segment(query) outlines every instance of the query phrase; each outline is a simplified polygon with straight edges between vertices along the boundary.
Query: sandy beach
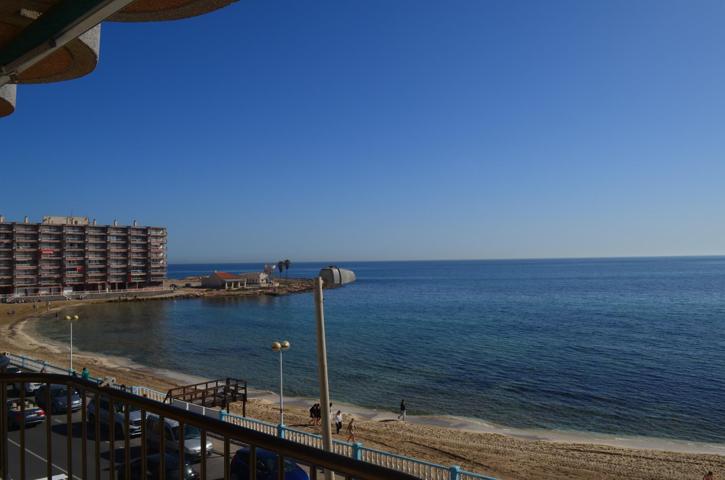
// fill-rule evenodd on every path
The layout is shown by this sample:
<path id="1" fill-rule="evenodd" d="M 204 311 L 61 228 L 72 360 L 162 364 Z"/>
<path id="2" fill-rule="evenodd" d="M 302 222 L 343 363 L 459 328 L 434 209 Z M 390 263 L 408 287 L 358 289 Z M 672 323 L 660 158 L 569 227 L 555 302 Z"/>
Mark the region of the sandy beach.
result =
<path id="1" fill-rule="evenodd" d="M 618 478 L 641 479 L 700 479 L 710 469 L 720 476 L 725 470 L 725 446 L 642 438 L 635 439 L 610 436 L 591 436 L 585 441 L 573 433 L 519 431 L 454 417 L 411 418 L 405 423 L 397 421 L 394 412 L 377 412 L 346 405 L 338 407 L 355 415 L 358 424 L 357 440 L 369 446 L 445 465 L 459 465 L 465 469 L 503 479 L 610 479 Z M 48 307 L 44 304 L 36 309 L 30 304 L 0 304 L 0 349 L 45 360 L 57 365 L 68 365 L 67 346 L 54 344 L 29 329 L 25 320 L 62 309 L 79 308 L 94 301 L 79 301 L 54 302 Z M 177 372 L 160 371 L 132 363 L 124 358 L 103 356 L 87 352 L 74 352 L 74 361 L 89 368 L 94 375 L 115 377 L 119 383 L 148 386 L 162 391 L 188 381 L 189 377 Z M 276 420 L 279 411 L 272 393 L 255 392 L 248 405 L 248 416 L 272 422 Z M 308 425 L 307 399 L 290 399 L 286 406 L 285 415 L 289 426 L 315 432 Z M 185 293 L 181 291 L 173 296 L 184 297 Z"/>

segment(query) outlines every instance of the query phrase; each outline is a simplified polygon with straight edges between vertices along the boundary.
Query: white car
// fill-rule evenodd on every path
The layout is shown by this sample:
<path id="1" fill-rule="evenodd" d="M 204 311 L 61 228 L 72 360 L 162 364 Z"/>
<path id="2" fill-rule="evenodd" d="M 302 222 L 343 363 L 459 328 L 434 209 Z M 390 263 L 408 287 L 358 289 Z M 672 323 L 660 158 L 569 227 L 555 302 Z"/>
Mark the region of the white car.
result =
<path id="1" fill-rule="evenodd" d="M 172 419 L 164 418 L 163 427 L 161 423 L 160 417 L 154 414 L 147 415 L 146 433 L 148 441 L 153 445 L 159 445 L 161 436 L 164 434 L 165 448 L 174 451 L 178 451 L 180 433 L 179 422 Z M 183 433 L 184 437 L 184 455 L 190 458 L 201 458 L 201 431 L 196 427 L 189 425 L 184 425 Z M 213 443 L 207 438 L 205 447 L 207 456 L 211 455 L 213 450 Z"/>
<path id="2" fill-rule="evenodd" d="M 42 384 L 29 382 L 24 384 L 25 388 L 25 393 L 27 396 L 31 396 L 35 394 L 36 390 L 40 388 Z M 22 370 L 17 367 L 11 366 L 6 368 L 5 373 L 22 373 Z M 12 390 L 17 394 L 20 392 L 21 384 L 13 384 Z"/>
<path id="3" fill-rule="evenodd" d="M 96 416 L 98 416 L 101 424 L 104 428 L 108 428 L 109 424 L 109 402 L 107 398 L 101 397 L 99 401 L 100 405 L 96 405 L 95 399 L 90 401 L 87 408 L 87 419 L 90 424 L 94 426 Z M 129 424 L 128 433 L 129 437 L 133 437 L 141 435 L 142 428 L 141 411 L 133 406 L 129 406 Z M 114 432 L 116 436 L 122 437 L 124 433 L 125 416 L 122 404 L 118 403 L 114 407 Z"/>

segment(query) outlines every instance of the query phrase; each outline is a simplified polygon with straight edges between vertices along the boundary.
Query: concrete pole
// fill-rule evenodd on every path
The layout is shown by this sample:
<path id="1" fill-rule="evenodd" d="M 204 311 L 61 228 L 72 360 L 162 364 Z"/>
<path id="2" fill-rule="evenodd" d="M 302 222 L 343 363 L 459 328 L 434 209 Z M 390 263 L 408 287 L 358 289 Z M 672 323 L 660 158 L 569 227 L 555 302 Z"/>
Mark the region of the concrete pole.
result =
<path id="1" fill-rule="evenodd" d="M 284 425 L 284 410 L 283 379 L 283 351 L 281 348 L 279 354 L 280 386 L 280 403 L 279 407 L 280 411 L 280 422 L 279 420 L 280 425 Z"/>
<path id="2" fill-rule="evenodd" d="M 68 323 L 70 323 L 70 369 L 72 372 L 73 368 L 73 324 L 72 320 Z"/>
<path id="3" fill-rule="evenodd" d="M 317 277 L 314 281 L 314 296 L 316 309 L 317 331 L 317 339 L 318 367 L 320 389 L 321 415 L 321 429 L 323 448 L 325 451 L 332 452 L 331 430 L 329 404 L 329 392 L 327 362 L 326 351 L 326 343 L 324 319 L 323 286 L 323 281 L 321 277 Z M 325 477 L 327 480 L 334 479 L 334 474 L 328 470 L 325 470 Z"/>

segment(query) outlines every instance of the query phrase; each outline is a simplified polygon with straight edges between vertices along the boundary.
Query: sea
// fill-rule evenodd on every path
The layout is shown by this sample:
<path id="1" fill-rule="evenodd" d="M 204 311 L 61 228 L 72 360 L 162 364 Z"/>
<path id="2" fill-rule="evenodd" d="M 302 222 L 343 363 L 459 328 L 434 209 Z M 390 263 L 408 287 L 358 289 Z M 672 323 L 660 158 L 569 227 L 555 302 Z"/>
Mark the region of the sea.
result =
<path id="1" fill-rule="evenodd" d="M 393 413 L 404 398 L 412 415 L 466 417 L 512 428 L 627 435 L 725 444 L 725 257 L 461 261 L 337 262 L 357 273 L 356 283 L 324 292 L 330 391 L 334 401 Z M 279 355 L 271 350 L 272 341 L 288 340 L 292 347 L 283 356 L 285 395 L 310 398 L 318 397 L 315 312 L 312 292 L 278 297 L 184 299 L 92 305 L 79 310 L 81 319 L 74 324 L 74 344 L 82 350 L 129 358 L 140 364 L 207 378 L 235 377 L 247 380 L 252 388 L 273 391 L 279 390 Z M 263 264 L 232 264 L 169 265 L 170 278 L 207 274 L 215 270 L 235 272 L 260 270 Z M 54 341 L 68 342 L 68 324 L 61 319 L 40 319 L 35 329 Z M 313 278 L 326 263 L 293 263 L 287 276 Z"/>

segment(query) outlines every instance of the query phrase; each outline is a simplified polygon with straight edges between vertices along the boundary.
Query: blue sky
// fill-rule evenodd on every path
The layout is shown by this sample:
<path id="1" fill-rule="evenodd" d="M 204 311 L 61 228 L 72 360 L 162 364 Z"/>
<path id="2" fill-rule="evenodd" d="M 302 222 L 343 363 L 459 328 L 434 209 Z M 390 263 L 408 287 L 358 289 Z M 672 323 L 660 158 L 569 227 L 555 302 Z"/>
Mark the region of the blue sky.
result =
<path id="1" fill-rule="evenodd" d="M 93 74 L 72 82 L 19 88 L 17 113 L 0 121 L 0 213 L 13 220 L 50 214 L 83 214 L 107 223 L 113 220 L 168 226 L 171 262 L 306 260 L 435 259 L 725 254 L 725 3 L 718 1 L 651 1 L 563 2 L 376 0 L 364 1 L 268 2 L 245 0 L 213 14 L 184 21 L 150 24 L 103 24 L 100 64 Z"/>

